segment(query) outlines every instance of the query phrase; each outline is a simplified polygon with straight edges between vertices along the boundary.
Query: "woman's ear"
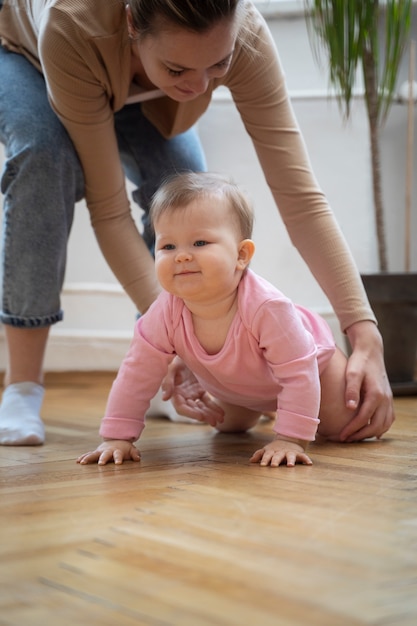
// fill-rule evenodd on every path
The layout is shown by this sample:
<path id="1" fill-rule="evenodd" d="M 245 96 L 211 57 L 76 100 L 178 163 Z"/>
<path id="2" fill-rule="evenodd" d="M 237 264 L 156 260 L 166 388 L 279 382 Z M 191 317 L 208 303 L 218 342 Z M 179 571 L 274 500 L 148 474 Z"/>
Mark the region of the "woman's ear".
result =
<path id="1" fill-rule="evenodd" d="M 255 246 L 254 242 L 250 239 L 244 239 L 239 243 L 238 252 L 237 269 L 242 270 L 246 269 L 250 262 L 254 254 L 255 250 Z"/>

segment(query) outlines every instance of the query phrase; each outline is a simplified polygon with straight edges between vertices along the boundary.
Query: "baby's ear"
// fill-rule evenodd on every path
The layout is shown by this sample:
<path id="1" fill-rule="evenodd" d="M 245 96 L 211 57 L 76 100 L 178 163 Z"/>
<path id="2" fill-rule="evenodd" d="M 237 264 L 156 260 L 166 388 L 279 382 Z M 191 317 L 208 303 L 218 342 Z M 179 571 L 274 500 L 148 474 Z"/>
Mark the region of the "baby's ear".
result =
<path id="1" fill-rule="evenodd" d="M 249 264 L 254 254 L 255 250 L 255 246 L 254 242 L 250 239 L 245 239 L 240 242 L 238 249 L 238 256 L 237 269 L 244 270 Z"/>

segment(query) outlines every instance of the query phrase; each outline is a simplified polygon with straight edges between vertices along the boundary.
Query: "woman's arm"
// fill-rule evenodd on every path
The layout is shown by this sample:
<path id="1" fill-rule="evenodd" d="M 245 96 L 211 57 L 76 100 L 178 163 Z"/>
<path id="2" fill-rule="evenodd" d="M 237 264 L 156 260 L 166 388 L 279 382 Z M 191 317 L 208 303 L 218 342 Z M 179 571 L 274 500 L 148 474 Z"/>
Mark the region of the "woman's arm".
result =
<path id="1" fill-rule="evenodd" d="M 72 15 L 53 8 L 45 12 L 39 36 L 39 53 L 51 104 L 70 135 L 82 165 L 85 181 L 85 196 L 93 227 L 102 252 L 116 277 L 141 312 L 146 311 L 160 291 L 155 277 L 153 260 L 137 229 L 131 214 L 126 191 L 125 178 L 120 159 L 114 127 L 114 107 L 121 103 L 127 94 L 129 83 L 129 63 L 128 48 L 123 42 L 122 22 L 125 18 L 123 5 L 116 13 L 113 5 L 114 16 L 109 14 L 110 8 L 103 7 L 103 22 L 117 20 L 113 26 L 117 35 L 105 37 L 89 38 L 78 23 L 85 15 Z M 103 61 L 103 56 L 108 48 L 113 50 L 113 55 L 120 56 L 119 63 L 115 62 L 113 67 L 120 66 L 119 86 L 114 94 L 115 78 Z"/>
<path id="2" fill-rule="evenodd" d="M 362 408 L 345 434 L 349 438 L 360 438 L 363 434 L 379 436 L 389 428 L 393 421 L 392 395 L 387 379 L 384 363 L 382 341 L 357 268 L 329 205 L 314 176 L 305 145 L 293 113 L 280 63 L 268 28 L 255 9 L 250 19 L 253 26 L 258 29 L 256 38 L 252 42 L 257 51 L 247 53 L 243 48 L 236 59 L 227 82 L 246 128 L 252 139 L 265 176 L 292 242 L 300 253 L 334 308 L 343 331 L 347 332 L 353 351 L 349 361 L 346 376 L 346 403 L 357 402 Z"/>
<path id="3" fill-rule="evenodd" d="M 382 338 L 374 322 L 364 321 L 352 325 L 346 332 L 352 347 L 352 353 L 348 361 L 346 373 L 346 392 L 345 396 L 346 406 L 353 408 L 360 407 L 356 416 L 341 433 L 341 439 L 348 442 L 360 440 L 371 437 L 380 437 L 389 430 L 395 418 L 392 395 L 384 363 Z"/>
<path id="4" fill-rule="evenodd" d="M 343 331 L 358 321 L 375 319 L 367 299 L 357 268 L 327 200 L 313 173 L 307 150 L 290 102 L 284 76 L 270 31 L 259 15 L 254 10 L 252 23 L 258 27 L 255 53 L 241 49 L 231 68 L 227 83 L 246 129 L 252 140 L 264 174 L 292 242 L 300 253 L 331 303 L 339 319 Z"/>

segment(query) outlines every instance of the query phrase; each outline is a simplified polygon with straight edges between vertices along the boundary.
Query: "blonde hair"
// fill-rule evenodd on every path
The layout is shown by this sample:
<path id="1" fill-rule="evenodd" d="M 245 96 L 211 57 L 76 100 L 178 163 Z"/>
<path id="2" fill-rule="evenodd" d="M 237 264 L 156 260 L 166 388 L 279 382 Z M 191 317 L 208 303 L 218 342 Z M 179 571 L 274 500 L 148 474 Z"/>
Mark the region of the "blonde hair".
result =
<path id="1" fill-rule="evenodd" d="M 219 174 L 206 172 L 202 173 L 188 172 L 172 176 L 165 181 L 153 196 L 149 214 L 152 228 L 163 214 L 180 209 L 184 209 L 192 202 L 199 198 L 214 196 L 226 198 L 228 212 L 235 220 L 242 239 L 249 239 L 252 235 L 254 216 L 252 206 L 244 193 L 240 190 L 236 184 L 229 179 Z"/>

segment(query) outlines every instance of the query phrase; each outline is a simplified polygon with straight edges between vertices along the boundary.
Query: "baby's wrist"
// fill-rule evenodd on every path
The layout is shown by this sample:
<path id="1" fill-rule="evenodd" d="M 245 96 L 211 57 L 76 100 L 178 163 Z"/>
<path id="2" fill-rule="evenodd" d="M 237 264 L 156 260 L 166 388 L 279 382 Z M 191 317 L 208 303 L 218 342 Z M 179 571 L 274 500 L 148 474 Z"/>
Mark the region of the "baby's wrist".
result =
<path id="1" fill-rule="evenodd" d="M 121 441 L 133 444 L 136 439 L 132 438 L 128 439 L 124 439 L 116 438 L 118 439 L 112 438 L 103 438 L 103 442 L 110 442 Z"/>
<path id="2" fill-rule="evenodd" d="M 300 446 L 304 451 L 306 450 L 309 443 L 309 441 L 304 440 L 296 438 L 290 437 L 277 433 L 275 439 L 276 440 L 288 442 L 293 443 Z"/>

